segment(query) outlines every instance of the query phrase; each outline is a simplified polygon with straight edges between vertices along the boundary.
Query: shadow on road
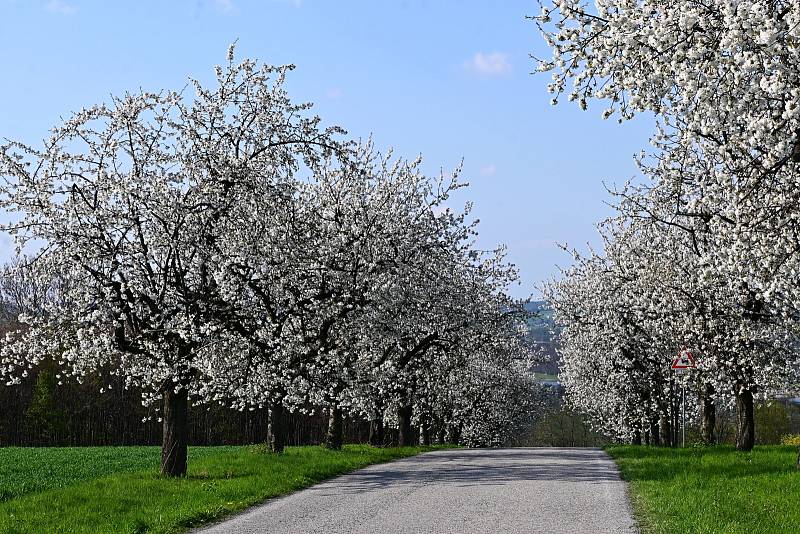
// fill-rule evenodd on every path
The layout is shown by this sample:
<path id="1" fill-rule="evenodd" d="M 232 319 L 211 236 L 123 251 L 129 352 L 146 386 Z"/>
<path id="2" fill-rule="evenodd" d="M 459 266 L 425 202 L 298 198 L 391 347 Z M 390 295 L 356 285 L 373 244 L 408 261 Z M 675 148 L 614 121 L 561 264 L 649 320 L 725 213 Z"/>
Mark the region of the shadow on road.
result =
<path id="1" fill-rule="evenodd" d="M 338 479 L 334 488 L 323 484 L 309 490 L 316 492 L 357 493 L 366 492 L 389 486 L 408 485 L 424 485 L 435 481 L 437 485 L 453 485 L 457 487 L 500 485 L 523 481 L 604 482 L 620 480 L 616 469 L 610 465 L 611 461 L 602 451 L 595 449 L 505 449 L 500 457 L 497 450 L 463 450 L 440 451 L 355 472 Z"/>

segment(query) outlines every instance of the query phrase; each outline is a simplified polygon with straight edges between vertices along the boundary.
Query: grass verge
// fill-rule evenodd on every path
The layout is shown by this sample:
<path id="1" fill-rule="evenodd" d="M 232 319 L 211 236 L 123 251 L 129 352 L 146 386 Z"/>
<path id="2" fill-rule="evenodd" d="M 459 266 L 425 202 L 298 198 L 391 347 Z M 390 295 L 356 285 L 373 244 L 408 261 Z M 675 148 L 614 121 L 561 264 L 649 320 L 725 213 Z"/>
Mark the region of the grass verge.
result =
<path id="1" fill-rule="evenodd" d="M 619 466 L 622 478 L 628 481 L 635 514 L 643 532 L 647 534 L 676 533 L 680 532 L 745 534 L 762 533 L 800 533 L 800 473 L 795 470 L 796 448 L 791 446 L 759 446 L 749 453 L 738 452 L 732 447 L 694 447 L 682 449 L 657 448 L 637 446 L 611 446 L 606 449 Z"/>
<path id="2" fill-rule="evenodd" d="M 435 447 L 376 448 L 362 445 L 347 445 L 340 451 L 329 451 L 320 447 L 290 447 L 281 455 L 267 453 L 260 447 L 190 447 L 189 474 L 184 479 L 164 479 L 157 474 L 160 449 L 156 447 L 94 447 L 88 448 L 0 449 L 0 533 L 40 532 L 55 533 L 174 533 L 215 520 L 273 497 L 306 487 L 328 478 L 362 467 L 435 449 Z"/>

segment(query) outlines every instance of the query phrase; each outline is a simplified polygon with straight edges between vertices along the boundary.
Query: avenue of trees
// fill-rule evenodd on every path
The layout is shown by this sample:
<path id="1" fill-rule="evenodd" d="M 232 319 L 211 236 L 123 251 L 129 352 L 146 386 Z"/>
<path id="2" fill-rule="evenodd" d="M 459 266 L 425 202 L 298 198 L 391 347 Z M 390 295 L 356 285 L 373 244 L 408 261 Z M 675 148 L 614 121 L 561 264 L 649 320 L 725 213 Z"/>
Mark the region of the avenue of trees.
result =
<path id="1" fill-rule="evenodd" d="M 529 369 L 536 358 L 524 341 L 526 311 L 505 290 L 518 279 L 515 269 L 503 259 L 503 249 L 487 252 L 475 248 L 476 225 L 446 205 L 452 193 L 463 186 L 457 173 L 432 177 L 423 174 L 420 163 L 380 154 L 371 144 L 348 141 L 340 127 L 323 127 L 306 104 L 294 104 L 284 90 L 284 78 L 293 68 L 264 66 L 250 60 L 235 62 L 232 47 L 225 66 L 216 68 L 216 83 L 210 87 L 194 81 L 185 92 L 136 93 L 79 111 L 53 129 L 51 137 L 39 148 L 11 141 L 0 148 L 0 208 L 13 217 L 2 229 L 14 236 L 21 257 L 6 268 L 3 298 L 8 315 L 15 318 L 0 347 L 0 387 L 13 388 L 38 366 L 52 361 L 58 382 L 78 383 L 104 370 L 110 377 L 99 393 L 112 394 L 114 385 L 140 392 L 142 405 L 157 408 L 162 424 L 162 473 L 175 477 L 186 474 L 189 406 L 209 405 L 269 412 L 270 448 L 281 452 L 290 413 L 324 413 L 328 420 L 326 445 L 341 447 L 344 416 L 370 421 L 370 441 L 383 445 L 386 426 L 397 428 L 399 445 L 410 445 L 416 427 L 424 444 L 437 440 L 477 445 L 499 445 L 534 412 L 538 393 Z"/>
<path id="2" fill-rule="evenodd" d="M 587 415 L 597 428 L 637 443 L 647 436 L 652 444 L 669 435 L 676 387 L 686 384 L 688 409 L 701 420 L 702 440 L 713 444 L 715 411 L 721 406 L 735 406 L 737 418 L 736 448 L 750 451 L 754 442 L 754 401 L 795 392 L 800 381 L 800 186 L 800 6 L 795 0 L 695 1 L 599 1 L 565 0 L 545 3 L 535 20 L 554 55 L 539 61 L 539 70 L 552 74 L 553 103 L 564 97 L 585 109 L 593 99 L 607 103 L 603 116 L 625 121 L 641 114 L 656 118 L 651 151 L 637 158 L 644 179 L 612 191 L 617 214 L 600 225 L 604 250 L 574 255 L 576 263 L 546 288 L 561 327 L 562 378 L 570 405 Z M 679 378 L 673 376 L 669 363 L 683 348 L 693 352 L 698 368 Z"/>

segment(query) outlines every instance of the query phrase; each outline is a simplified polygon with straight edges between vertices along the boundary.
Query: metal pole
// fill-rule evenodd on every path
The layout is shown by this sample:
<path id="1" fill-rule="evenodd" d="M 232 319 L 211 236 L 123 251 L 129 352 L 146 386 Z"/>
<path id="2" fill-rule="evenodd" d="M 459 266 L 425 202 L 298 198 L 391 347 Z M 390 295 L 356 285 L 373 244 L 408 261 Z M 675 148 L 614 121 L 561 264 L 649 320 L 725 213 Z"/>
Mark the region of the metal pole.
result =
<path id="1" fill-rule="evenodd" d="M 670 401 L 670 437 L 671 441 L 670 446 L 675 448 L 677 445 L 677 422 L 676 393 L 677 386 L 674 379 L 671 384 Z"/>
<path id="2" fill-rule="evenodd" d="M 670 405 L 669 409 L 670 425 L 670 447 L 674 447 L 677 446 L 677 417 L 676 400 L 675 398 L 676 394 L 675 390 L 676 386 L 674 379 L 673 379 L 670 385 Z"/>
<path id="3" fill-rule="evenodd" d="M 682 447 L 685 447 L 685 384 L 682 384 Z"/>

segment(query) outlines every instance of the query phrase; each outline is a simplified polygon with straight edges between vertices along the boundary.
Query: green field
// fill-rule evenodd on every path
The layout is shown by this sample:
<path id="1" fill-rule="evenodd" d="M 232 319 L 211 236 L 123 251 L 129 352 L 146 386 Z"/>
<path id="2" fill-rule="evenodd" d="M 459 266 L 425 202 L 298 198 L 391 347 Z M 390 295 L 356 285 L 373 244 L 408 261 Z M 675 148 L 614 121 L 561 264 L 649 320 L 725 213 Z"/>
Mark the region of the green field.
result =
<path id="1" fill-rule="evenodd" d="M 797 451 L 793 446 L 761 446 L 748 453 L 741 453 L 730 447 L 672 449 L 630 446 L 614 446 L 606 449 L 617 462 L 623 478 L 630 482 L 631 501 L 643 533 L 731 533 L 752 534 L 800 532 L 800 473 L 794 467 Z"/>
<path id="2" fill-rule="evenodd" d="M 435 447 L 379 448 L 350 444 L 341 451 L 331 451 L 315 446 L 289 448 L 281 455 L 266 453 L 259 447 L 189 447 L 189 475 L 184 479 L 164 479 L 157 474 L 160 455 L 159 447 L 16 448 L 0 448 L 0 533 L 102 533 L 181 532 L 187 528 L 211 521 L 269 498 L 303 488 L 330 477 L 371 464 L 417 454 Z"/>
<path id="3" fill-rule="evenodd" d="M 534 375 L 535 380 L 540 381 L 550 381 L 555 382 L 559 381 L 559 377 L 556 375 L 536 372 Z"/>

